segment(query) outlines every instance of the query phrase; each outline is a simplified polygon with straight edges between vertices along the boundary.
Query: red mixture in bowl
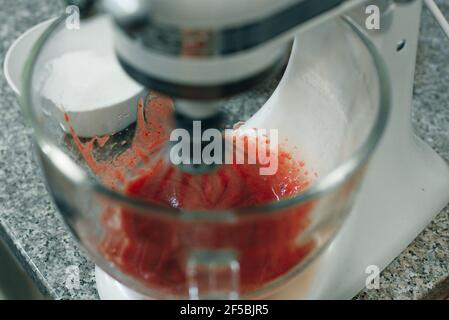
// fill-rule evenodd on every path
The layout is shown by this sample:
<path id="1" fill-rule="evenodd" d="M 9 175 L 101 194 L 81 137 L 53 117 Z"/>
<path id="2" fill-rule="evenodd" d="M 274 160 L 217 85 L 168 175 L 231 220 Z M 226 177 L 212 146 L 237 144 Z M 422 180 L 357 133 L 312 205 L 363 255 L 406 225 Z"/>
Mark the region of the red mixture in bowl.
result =
<path id="1" fill-rule="evenodd" d="M 312 207 L 312 203 L 305 203 L 272 215 L 245 216 L 244 211 L 238 208 L 258 206 L 294 196 L 303 191 L 310 183 L 304 163 L 294 159 L 287 150 L 278 149 L 278 170 L 274 175 L 264 176 L 259 173 L 261 164 L 224 164 L 205 174 L 193 175 L 181 171 L 160 156 L 161 147 L 167 142 L 172 127 L 173 109 L 171 99 L 159 95 L 149 99 L 145 107 L 139 102 L 136 131 L 130 148 L 115 158 L 104 161 L 97 161 L 92 153 L 94 146 L 102 147 L 110 137 L 95 138 L 83 144 L 71 127 L 71 134 L 78 149 L 94 173 L 107 185 L 128 195 L 162 206 L 180 209 L 180 211 L 206 211 L 213 215 L 215 211 L 224 210 L 238 212 L 242 218 L 227 222 L 193 221 L 155 215 L 151 212 L 139 213 L 131 209 L 109 205 L 102 216 L 104 236 L 99 247 L 100 252 L 123 272 L 154 289 L 172 294 L 185 295 L 187 291 L 186 262 L 191 251 L 195 249 L 234 249 L 240 265 L 240 290 L 244 293 L 257 289 L 285 274 L 303 260 L 314 249 L 311 241 L 298 243 L 298 239 L 309 224 L 308 214 Z M 245 145 L 262 143 L 245 135 Z"/>

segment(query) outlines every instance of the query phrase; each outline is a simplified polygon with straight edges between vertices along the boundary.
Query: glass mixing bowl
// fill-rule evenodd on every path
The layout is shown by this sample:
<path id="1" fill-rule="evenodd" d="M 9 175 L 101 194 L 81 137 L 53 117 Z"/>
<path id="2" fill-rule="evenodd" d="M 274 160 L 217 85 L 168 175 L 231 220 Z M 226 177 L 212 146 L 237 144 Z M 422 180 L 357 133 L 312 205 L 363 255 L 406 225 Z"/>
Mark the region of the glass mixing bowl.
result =
<path id="1" fill-rule="evenodd" d="M 34 130 L 38 153 L 49 190 L 64 220 L 98 266 L 125 286 L 152 298 L 251 298 L 267 296 L 299 274 L 330 242 L 337 233 L 351 208 L 368 162 L 385 129 L 390 107 L 389 81 L 382 61 L 375 47 L 356 24 L 346 17 L 331 20 L 297 36 L 288 65 L 281 79 L 224 102 L 223 109 L 229 125 L 246 120 L 245 128 L 277 129 L 283 148 L 289 150 L 287 163 L 296 163 L 281 178 L 294 179 L 299 175 L 304 183 L 295 193 L 286 193 L 276 201 L 266 201 L 253 206 L 232 206 L 216 210 L 199 206 L 187 209 L 173 204 L 163 204 L 134 196 L 125 190 L 126 179 L 136 187 L 137 172 L 145 171 L 145 165 L 123 161 L 122 156 L 136 145 L 140 128 L 133 124 L 105 137 L 89 139 L 78 138 L 75 126 L 70 131 L 70 120 L 77 116 L 49 98 L 46 83 L 53 72 L 50 62 L 68 53 L 78 52 L 113 52 L 112 35 L 108 32 L 96 33 L 95 24 L 101 19 L 109 23 L 104 17 L 82 22 L 79 30 L 66 27 L 66 16 L 54 21 L 35 46 L 25 68 L 22 103 L 27 120 Z M 111 113 L 106 124 L 140 112 L 142 122 L 154 118 L 154 109 L 170 103 L 168 98 L 153 93 L 145 95 L 145 102 L 136 111 L 137 100 L 131 100 L 129 109 Z M 228 192 L 246 194 L 249 198 L 259 196 L 258 192 L 249 193 L 235 181 L 226 185 Z M 159 190 L 165 190 L 164 180 L 152 175 L 146 183 Z M 100 127 L 105 123 L 103 115 L 94 121 L 87 116 L 81 122 Z M 192 199 L 205 188 L 217 188 L 221 186 L 199 184 L 198 189 L 189 195 Z M 79 85 L 68 80 L 60 84 L 67 93 Z M 85 94 L 96 95 L 94 85 L 86 84 L 83 88 Z M 140 158 L 151 158 L 153 153 Z M 280 190 L 285 185 L 278 183 Z"/>

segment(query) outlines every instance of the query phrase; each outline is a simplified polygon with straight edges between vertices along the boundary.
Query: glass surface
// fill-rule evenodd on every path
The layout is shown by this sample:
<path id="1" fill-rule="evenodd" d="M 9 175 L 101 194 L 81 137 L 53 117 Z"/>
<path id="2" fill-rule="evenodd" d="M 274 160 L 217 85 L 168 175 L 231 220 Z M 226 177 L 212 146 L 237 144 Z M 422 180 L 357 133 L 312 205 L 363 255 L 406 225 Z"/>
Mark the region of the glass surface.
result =
<path id="1" fill-rule="evenodd" d="M 278 129 L 281 153 L 288 157 L 280 161 L 280 175 L 262 180 L 256 177 L 249 183 L 235 178 L 236 172 L 246 174 L 252 170 L 247 167 L 242 170 L 224 165 L 209 173 L 191 178 L 188 192 L 179 190 L 186 175 L 177 171 L 167 181 L 166 176 L 173 170 L 171 165 L 156 166 L 164 157 L 163 148 L 147 146 L 171 131 L 171 99 L 152 92 L 135 90 L 136 94 L 119 113 L 114 110 L 105 118 L 104 110 L 84 114 L 55 101 L 58 97 L 48 84 L 57 65 L 53 62 L 67 54 L 78 52 L 107 56 L 113 53 L 112 32 L 106 30 L 96 35 L 97 24 L 109 24 L 104 18 L 82 23 L 80 30 L 68 30 L 63 17 L 55 21 L 34 49 L 26 70 L 23 102 L 24 112 L 34 129 L 42 166 L 49 188 L 62 215 L 73 232 L 101 268 L 129 287 L 154 298 L 264 297 L 295 276 L 322 251 L 338 231 L 351 208 L 366 165 L 384 130 L 389 108 L 388 79 L 377 51 L 355 25 L 343 18 L 330 21 L 296 38 L 289 64 L 282 78 L 223 103 L 226 124 L 229 128 L 239 121 L 245 121 L 244 129 Z M 73 99 L 99 94 L 98 84 L 87 81 L 84 87 L 71 78 L 58 81 L 58 92 L 72 93 Z M 104 127 L 112 122 L 120 129 L 113 133 L 95 138 L 82 138 L 77 131 L 104 132 L 112 129 Z M 274 195 L 279 191 L 282 195 L 279 200 L 261 196 L 272 183 Z M 187 195 L 182 204 L 170 202 L 176 192 Z M 113 95 L 118 90 L 111 79 L 105 85 Z M 132 122 L 135 117 L 138 123 L 122 128 L 124 118 Z M 224 188 L 219 199 L 211 199 L 218 188 Z M 142 196 L 138 190 L 152 190 L 152 197 Z M 80 66 L 86 61 L 76 60 L 67 69 Z M 227 175 L 225 189 L 220 174 Z M 100 66 L 92 65 L 93 70 L 101 70 Z M 146 150 L 142 155 L 138 146 Z"/>

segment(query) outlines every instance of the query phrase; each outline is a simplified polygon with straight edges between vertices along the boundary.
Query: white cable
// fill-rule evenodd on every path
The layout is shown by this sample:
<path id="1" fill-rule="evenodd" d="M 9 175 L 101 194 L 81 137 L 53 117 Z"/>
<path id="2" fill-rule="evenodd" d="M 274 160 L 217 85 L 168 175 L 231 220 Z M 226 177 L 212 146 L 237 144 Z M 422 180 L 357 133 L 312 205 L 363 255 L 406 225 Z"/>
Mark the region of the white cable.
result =
<path id="1" fill-rule="evenodd" d="M 424 0 L 424 1 L 426 5 L 433 15 L 441 27 L 448 38 L 449 38 L 449 24 L 445 17 L 437 5 L 434 1 L 435 0 Z"/>

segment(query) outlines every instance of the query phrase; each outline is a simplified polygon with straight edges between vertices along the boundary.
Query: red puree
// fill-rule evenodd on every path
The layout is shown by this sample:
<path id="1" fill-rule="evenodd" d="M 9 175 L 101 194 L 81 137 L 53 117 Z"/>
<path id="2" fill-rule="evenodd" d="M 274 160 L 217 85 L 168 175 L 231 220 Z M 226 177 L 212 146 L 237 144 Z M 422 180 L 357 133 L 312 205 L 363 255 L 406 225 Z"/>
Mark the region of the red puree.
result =
<path id="1" fill-rule="evenodd" d="M 152 288 L 173 294 L 185 294 L 187 289 L 185 266 L 190 249 L 234 248 L 240 263 L 240 288 L 244 293 L 257 288 L 284 274 L 306 257 L 313 247 L 313 242 L 298 243 L 297 239 L 309 224 L 308 213 L 312 207 L 311 203 L 283 210 L 283 212 L 254 219 L 249 216 L 234 222 L 222 223 L 177 220 L 155 216 L 148 212 L 142 215 L 130 209 L 109 206 L 102 216 L 105 233 L 99 248 L 106 258 L 116 264 L 121 270 Z M 231 209 L 244 215 L 243 211 L 236 208 L 264 204 L 295 195 L 304 190 L 309 183 L 303 162 L 298 162 L 285 150 L 278 150 L 278 170 L 274 176 L 263 176 L 259 174 L 260 165 L 222 165 L 212 172 L 200 175 L 192 175 L 182 172 L 160 157 L 160 149 L 169 137 L 173 108 L 170 98 L 157 96 L 150 99 L 146 108 L 139 102 L 137 126 L 132 146 L 119 156 L 110 161 L 97 161 L 92 153 L 95 142 L 101 147 L 107 142 L 108 137 L 96 138 L 83 144 L 71 128 L 74 141 L 92 170 L 109 186 L 126 194 L 161 206 L 195 210 L 208 210 L 212 216 L 216 210 Z M 246 145 L 261 142 L 254 138 L 245 137 Z"/>

